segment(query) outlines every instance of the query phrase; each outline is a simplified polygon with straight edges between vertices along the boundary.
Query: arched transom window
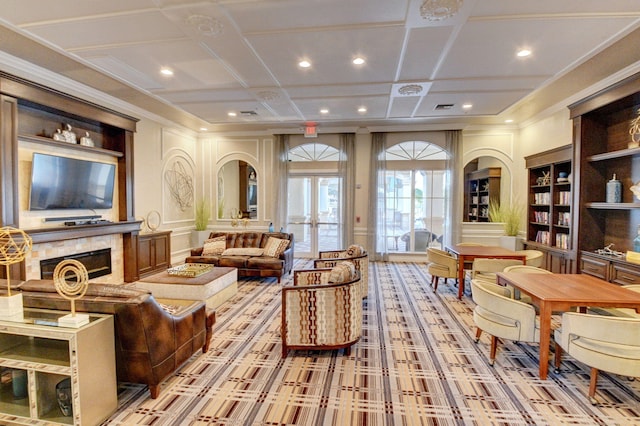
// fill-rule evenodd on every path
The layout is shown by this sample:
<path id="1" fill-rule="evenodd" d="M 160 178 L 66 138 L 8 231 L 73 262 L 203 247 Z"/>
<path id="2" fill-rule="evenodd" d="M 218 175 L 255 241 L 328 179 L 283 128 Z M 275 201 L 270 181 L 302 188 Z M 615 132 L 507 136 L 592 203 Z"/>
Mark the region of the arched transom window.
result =
<path id="1" fill-rule="evenodd" d="M 325 161 L 339 161 L 339 150 L 331 146 L 324 144 L 314 142 L 297 146 L 290 149 L 288 153 L 288 157 L 289 161 L 296 162 Z"/>

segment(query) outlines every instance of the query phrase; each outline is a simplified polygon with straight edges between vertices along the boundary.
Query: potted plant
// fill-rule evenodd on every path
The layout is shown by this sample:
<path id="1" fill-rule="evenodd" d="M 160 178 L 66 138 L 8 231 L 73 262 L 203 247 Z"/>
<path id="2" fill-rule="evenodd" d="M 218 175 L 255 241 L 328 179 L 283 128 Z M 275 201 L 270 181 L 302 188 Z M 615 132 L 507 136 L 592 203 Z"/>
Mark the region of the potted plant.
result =
<path id="1" fill-rule="evenodd" d="M 516 251 L 517 250 L 522 250 L 523 246 L 522 240 L 518 236 L 520 229 L 523 212 L 523 206 L 515 201 L 509 204 L 490 202 L 488 214 L 490 222 L 502 223 L 503 225 L 504 235 L 500 237 L 500 244 L 502 247 Z"/>
<path id="2" fill-rule="evenodd" d="M 208 200 L 205 199 L 200 201 L 196 204 L 195 213 L 195 229 L 192 233 L 192 244 L 196 247 L 202 247 L 209 234 L 207 228 L 210 217 L 211 212 L 210 207 Z"/>

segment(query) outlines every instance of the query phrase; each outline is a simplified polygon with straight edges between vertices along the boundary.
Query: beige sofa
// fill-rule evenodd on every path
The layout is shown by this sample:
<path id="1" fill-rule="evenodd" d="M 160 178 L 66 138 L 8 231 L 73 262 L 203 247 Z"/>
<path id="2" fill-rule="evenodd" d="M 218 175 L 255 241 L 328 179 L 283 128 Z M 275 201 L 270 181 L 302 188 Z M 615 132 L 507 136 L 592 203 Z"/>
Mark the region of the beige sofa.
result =
<path id="1" fill-rule="evenodd" d="M 185 263 L 199 263 L 212 264 L 216 266 L 233 267 L 238 268 L 238 276 L 276 277 L 280 283 L 282 276 L 290 273 L 293 265 L 294 243 L 294 234 L 275 232 L 271 233 L 253 232 L 211 232 L 208 242 L 219 238 L 224 240 L 223 247 L 219 253 L 207 254 L 205 248 L 209 243 L 205 243 L 205 247 L 196 248 L 191 250 L 191 255 L 185 259 Z M 271 256 L 264 251 L 268 248 L 270 238 L 290 241 L 285 249 L 276 256 Z"/>

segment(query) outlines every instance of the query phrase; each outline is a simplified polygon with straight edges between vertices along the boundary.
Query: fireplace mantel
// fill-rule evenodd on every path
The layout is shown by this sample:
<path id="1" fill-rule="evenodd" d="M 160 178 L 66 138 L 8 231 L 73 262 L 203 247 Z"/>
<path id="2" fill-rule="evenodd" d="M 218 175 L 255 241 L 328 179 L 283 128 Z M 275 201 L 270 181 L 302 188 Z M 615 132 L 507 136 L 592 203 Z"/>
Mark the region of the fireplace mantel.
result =
<path id="1" fill-rule="evenodd" d="M 122 221 L 118 222 L 91 224 L 33 229 L 24 231 L 31 237 L 34 244 L 39 243 L 45 243 L 66 240 L 116 234 L 139 233 L 142 221 Z"/>

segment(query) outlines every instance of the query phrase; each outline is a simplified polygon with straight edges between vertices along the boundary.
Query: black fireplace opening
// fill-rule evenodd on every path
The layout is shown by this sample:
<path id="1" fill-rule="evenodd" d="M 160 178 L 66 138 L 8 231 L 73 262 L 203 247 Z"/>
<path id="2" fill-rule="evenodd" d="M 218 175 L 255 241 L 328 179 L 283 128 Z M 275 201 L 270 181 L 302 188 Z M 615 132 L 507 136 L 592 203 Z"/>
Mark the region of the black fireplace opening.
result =
<path id="1" fill-rule="evenodd" d="M 89 279 L 111 274 L 112 270 L 111 261 L 111 249 L 107 248 L 88 252 L 73 254 L 61 257 L 42 260 L 40 261 L 41 277 L 43 279 L 53 279 L 53 274 L 56 266 L 62 261 L 68 259 L 73 259 L 82 263 L 87 269 Z"/>

